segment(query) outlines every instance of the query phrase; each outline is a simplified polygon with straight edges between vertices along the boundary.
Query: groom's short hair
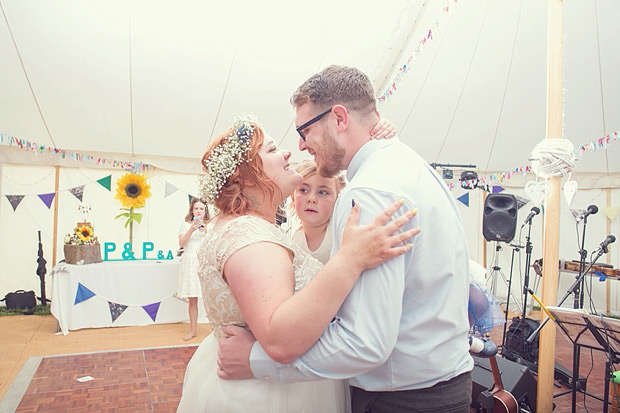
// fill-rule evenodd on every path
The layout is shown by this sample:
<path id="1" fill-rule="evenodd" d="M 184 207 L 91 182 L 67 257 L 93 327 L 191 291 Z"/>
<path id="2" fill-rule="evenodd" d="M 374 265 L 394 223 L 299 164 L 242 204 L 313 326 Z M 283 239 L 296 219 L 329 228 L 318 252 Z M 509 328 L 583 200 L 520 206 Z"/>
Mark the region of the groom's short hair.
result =
<path id="1" fill-rule="evenodd" d="M 368 76 L 356 68 L 332 65 L 311 77 L 299 86 L 291 98 L 291 104 L 296 107 L 308 103 L 320 110 L 327 110 L 330 106 L 341 104 L 349 110 L 360 111 L 375 111 L 376 103 L 373 87 Z"/>

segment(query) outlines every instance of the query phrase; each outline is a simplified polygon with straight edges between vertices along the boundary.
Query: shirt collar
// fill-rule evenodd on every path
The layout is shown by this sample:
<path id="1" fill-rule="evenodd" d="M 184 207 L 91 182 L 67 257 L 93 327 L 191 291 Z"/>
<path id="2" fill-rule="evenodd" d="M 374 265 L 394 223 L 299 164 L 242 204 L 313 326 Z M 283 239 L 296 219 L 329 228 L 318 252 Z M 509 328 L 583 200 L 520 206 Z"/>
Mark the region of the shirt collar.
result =
<path id="1" fill-rule="evenodd" d="M 384 139 L 378 140 L 372 139 L 363 145 L 355 154 L 350 162 L 346 174 L 347 181 L 351 181 L 361 166 L 365 161 L 372 153 L 377 151 L 381 149 L 394 144 L 400 142 L 399 137 L 395 136 L 389 139 Z"/>

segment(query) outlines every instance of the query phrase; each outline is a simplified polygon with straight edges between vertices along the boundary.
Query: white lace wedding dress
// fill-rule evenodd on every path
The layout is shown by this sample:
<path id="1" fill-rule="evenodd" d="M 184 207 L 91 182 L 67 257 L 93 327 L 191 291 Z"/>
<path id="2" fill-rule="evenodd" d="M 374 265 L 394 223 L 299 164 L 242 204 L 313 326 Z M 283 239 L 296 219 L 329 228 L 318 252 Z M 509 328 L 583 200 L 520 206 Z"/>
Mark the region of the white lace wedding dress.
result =
<path id="1" fill-rule="evenodd" d="M 272 242 L 283 246 L 293 252 L 293 262 L 295 277 L 295 291 L 302 289 L 323 266 L 320 262 L 304 252 L 287 236 L 271 223 L 257 217 L 243 216 L 230 221 L 218 229 L 207 234 L 207 238 L 198 251 L 199 266 L 198 271 L 202 287 L 202 294 L 207 315 L 212 324 L 213 332 L 201 344 L 188 364 L 185 376 L 181 401 L 178 408 L 179 412 L 314 412 L 346 412 L 350 410 L 349 398 L 347 385 L 343 381 L 327 380 L 289 384 L 280 384 L 266 380 L 249 379 L 245 380 L 222 380 L 217 375 L 217 339 L 222 335 L 221 326 L 232 324 L 246 327 L 240 309 L 222 275 L 224 264 L 234 252 L 246 246 L 259 242 Z"/>

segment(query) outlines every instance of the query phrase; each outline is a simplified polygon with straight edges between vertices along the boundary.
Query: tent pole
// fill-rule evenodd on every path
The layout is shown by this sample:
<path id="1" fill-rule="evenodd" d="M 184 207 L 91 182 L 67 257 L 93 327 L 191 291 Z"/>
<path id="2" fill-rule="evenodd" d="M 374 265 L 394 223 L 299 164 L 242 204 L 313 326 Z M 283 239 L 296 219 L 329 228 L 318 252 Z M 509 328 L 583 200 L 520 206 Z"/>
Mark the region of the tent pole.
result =
<path id="1" fill-rule="evenodd" d="M 59 187 L 59 166 L 55 166 L 55 186 L 54 206 L 53 229 L 53 234 L 52 241 L 53 239 L 52 266 L 53 268 L 57 262 L 57 249 L 58 239 L 57 235 L 58 223 L 58 209 Z"/>
<path id="2" fill-rule="evenodd" d="M 563 35 L 563 0 L 548 0 L 548 45 L 547 68 L 547 124 L 546 139 L 557 139 L 562 137 L 562 85 L 563 75 L 562 71 Z M 560 177 L 556 176 L 548 179 L 551 186 L 551 193 L 546 197 L 544 218 L 545 234 L 543 248 L 543 261 L 542 300 L 545 305 L 550 306 L 556 305 L 559 270 L 559 243 Z M 541 330 L 539 349 L 537 411 L 542 412 L 552 412 L 555 353 L 556 329 L 553 325 Z M 545 313 L 541 312 L 541 319 Z"/>

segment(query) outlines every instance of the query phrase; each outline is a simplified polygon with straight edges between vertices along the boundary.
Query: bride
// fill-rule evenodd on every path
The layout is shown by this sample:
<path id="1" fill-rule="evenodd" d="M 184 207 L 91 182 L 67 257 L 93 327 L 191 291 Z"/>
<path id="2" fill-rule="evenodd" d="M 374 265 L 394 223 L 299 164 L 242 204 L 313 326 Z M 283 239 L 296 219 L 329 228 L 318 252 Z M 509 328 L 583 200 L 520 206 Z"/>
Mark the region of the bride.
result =
<path id="1" fill-rule="evenodd" d="M 267 353 L 278 362 L 287 363 L 305 352 L 319 337 L 336 313 L 362 271 L 408 251 L 411 245 L 402 243 L 419 232 L 418 228 L 391 235 L 414 216 L 411 211 L 390 222 L 391 216 L 403 203 L 397 202 L 389 207 L 368 226 L 357 226 L 360 205 L 353 206 L 344 234 L 342 246 L 325 266 L 302 250 L 275 225 L 276 209 L 303 179 L 289 164 L 290 152 L 279 149 L 254 118 L 245 115 L 235 118 L 232 128 L 215 140 L 202 158 L 204 172 L 202 197 L 220 211 L 211 223 L 212 227 L 198 252 L 199 273 L 207 316 L 212 323 L 213 333 L 203 341 L 188 364 L 178 412 L 263 412 L 344 412 L 350 410 L 345 381 L 328 380 L 290 384 L 280 384 L 266 380 L 223 380 L 218 377 L 217 344 L 224 325 L 234 324 L 250 329 Z"/>

